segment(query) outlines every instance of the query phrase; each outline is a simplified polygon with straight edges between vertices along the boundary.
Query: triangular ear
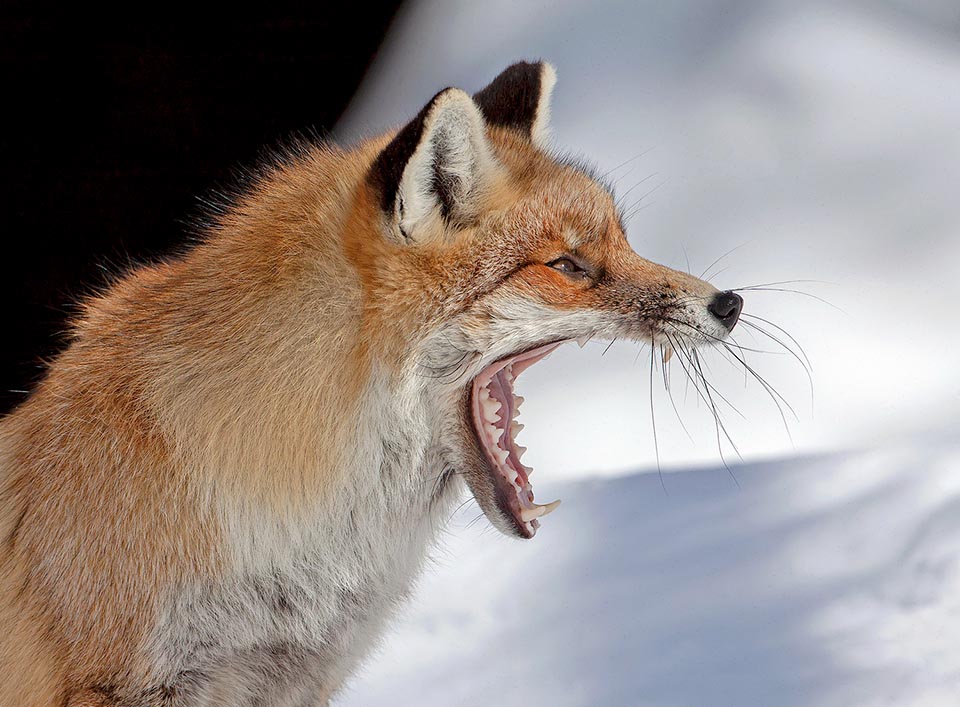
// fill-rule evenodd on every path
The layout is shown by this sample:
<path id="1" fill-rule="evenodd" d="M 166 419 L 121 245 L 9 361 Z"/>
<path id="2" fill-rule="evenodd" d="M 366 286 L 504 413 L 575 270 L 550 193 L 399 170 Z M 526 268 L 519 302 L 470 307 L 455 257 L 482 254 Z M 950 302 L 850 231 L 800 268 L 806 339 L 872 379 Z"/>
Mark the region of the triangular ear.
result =
<path id="1" fill-rule="evenodd" d="M 408 125 L 402 128 L 375 160 L 368 174 L 368 181 L 378 194 L 379 202 L 392 232 L 405 242 L 421 240 L 432 227 L 444 227 L 451 222 L 464 222 L 473 215 L 477 197 L 488 183 L 496 169 L 496 164 L 486 137 L 486 129 L 481 112 L 469 95 L 459 89 L 449 88 L 437 94 Z"/>
<path id="2" fill-rule="evenodd" d="M 518 62 L 507 68 L 486 87 L 474 95 L 474 99 L 481 109 L 487 121 L 492 125 L 515 129 L 528 136 L 537 147 L 544 147 L 548 138 L 551 94 L 556 81 L 555 69 L 547 62 Z"/>

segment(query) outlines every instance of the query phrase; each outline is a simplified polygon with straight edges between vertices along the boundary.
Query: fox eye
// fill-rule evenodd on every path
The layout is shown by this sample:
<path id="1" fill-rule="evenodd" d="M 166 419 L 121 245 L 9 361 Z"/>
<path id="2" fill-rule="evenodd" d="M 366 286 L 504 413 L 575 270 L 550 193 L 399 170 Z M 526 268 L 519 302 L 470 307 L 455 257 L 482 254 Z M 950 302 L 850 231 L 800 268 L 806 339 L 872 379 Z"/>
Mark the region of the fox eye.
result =
<path id="1" fill-rule="evenodd" d="M 586 274 L 585 269 L 581 267 L 571 259 L 567 257 L 562 257 L 548 263 L 547 266 L 568 274 Z"/>

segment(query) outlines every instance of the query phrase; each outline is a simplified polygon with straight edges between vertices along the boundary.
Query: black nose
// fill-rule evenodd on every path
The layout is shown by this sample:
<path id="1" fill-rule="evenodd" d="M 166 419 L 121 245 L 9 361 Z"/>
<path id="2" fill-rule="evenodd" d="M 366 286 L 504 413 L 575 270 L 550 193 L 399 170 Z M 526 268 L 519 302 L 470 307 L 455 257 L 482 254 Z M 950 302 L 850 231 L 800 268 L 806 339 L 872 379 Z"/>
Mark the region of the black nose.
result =
<path id="1" fill-rule="evenodd" d="M 733 329 L 737 322 L 743 305 L 743 299 L 738 295 L 729 291 L 725 291 L 717 294 L 708 306 L 709 311 L 729 330 Z"/>

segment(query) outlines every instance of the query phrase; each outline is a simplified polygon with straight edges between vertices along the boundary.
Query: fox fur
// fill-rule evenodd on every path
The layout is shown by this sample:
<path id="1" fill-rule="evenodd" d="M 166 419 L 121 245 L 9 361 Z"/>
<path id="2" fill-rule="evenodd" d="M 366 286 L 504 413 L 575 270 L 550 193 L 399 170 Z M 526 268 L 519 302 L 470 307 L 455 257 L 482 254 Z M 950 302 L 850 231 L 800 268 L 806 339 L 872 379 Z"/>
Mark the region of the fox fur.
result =
<path id="1" fill-rule="evenodd" d="M 473 97 L 457 89 L 442 90 L 409 125 L 346 150 L 326 143 L 303 148 L 273 166 L 223 212 L 200 242 L 180 257 L 132 270 L 83 304 L 69 343 L 28 400 L 0 423 L 0 707 L 198 707 L 202 705 L 324 705 L 343 686 L 407 596 L 429 548 L 465 490 L 471 491 L 496 528 L 517 534 L 498 505 L 464 407 L 469 382 L 485 364 L 541 342 L 588 336 L 655 341 L 668 318 L 686 324 L 691 341 L 725 335 L 704 304 L 717 290 L 697 279 L 644 260 L 629 248 L 611 192 L 584 170 L 555 156 L 548 148 L 549 99 L 555 72 L 545 63 L 519 63 Z M 582 269 L 574 274 L 549 265 L 568 257 Z"/>

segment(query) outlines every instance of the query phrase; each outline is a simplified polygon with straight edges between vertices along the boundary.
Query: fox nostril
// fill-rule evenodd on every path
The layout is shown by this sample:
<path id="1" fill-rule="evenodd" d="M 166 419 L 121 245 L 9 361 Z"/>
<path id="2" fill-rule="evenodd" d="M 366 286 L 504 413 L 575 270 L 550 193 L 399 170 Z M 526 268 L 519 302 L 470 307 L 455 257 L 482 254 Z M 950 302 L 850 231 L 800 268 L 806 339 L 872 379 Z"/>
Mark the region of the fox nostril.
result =
<path id="1" fill-rule="evenodd" d="M 725 291 L 717 294 L 708 306 L 709 311 L 729 330 L 732 330 L 737 322 L 743 305 L 743 299 L 738 295 L 729 291 Z"/>

